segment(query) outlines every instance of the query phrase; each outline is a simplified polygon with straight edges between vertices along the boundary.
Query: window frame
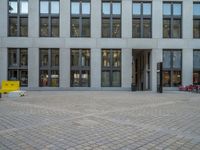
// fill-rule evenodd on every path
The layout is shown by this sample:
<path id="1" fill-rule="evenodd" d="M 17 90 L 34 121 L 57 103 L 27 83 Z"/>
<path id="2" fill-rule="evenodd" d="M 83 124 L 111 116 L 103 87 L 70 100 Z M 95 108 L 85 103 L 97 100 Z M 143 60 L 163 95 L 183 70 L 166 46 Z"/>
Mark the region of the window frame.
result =
<path id="1" fill-rule="evenodd" d="M 132 38 L 152 38 L 152 22 L 153 24 L 152 20 L 152 16 L 153 8 L 152 8 L 153 6 L 151 1 L 135 1 L 133 0 L 132 3 Z M 135 37 L 133 33 L 133 24 L 134 20 L 140 20 L 140 35 L 139 37 Z M 145 33 L 144 35 L 144 20 L 146 20 L 147 19 L 151 21 L 150 26 L 150 37 L 144 37 Z M 151 15 L 144 15 L 143 12 L 144 12 L 143 5 L 147 3 L 151 5 Z M 140 11 L 141 9 L 140 15 L 134 15 L 133 12 L 133 7 L 134 3 L 140 3 Z"/>
<path id="2" fill-rule="evenodd" d="M 163 32 L 162 30 L 163 34 L 163 38 L 165 39 L 170 38 L 178 39 L 182 39 L 183 33 L 183 2 L 181 1 L 163 1 L 163 13 L 162 11 L 163 15 L 163 28 L 162 26 Z M 180 20 L 181 24 L 180 25 L 180 37 L 174 37 L 173 30 L 174 32 L 174 20 Z M 164 22 L 165 18 L 166 20 L 170 20 L 170 36 L 168 37 L 164 37 Z M 181 4 L 181 15 L 174 15 L 173 12 L 174 4 Z M 169 15 L 165 15 L 164 12 L 164 4 L 170 4 L 170 6 L 171 14 Z"/>
<path id="3" fill-rule="evenodd" d="M 121 38 L 122 36 L 122 0 L 101 0 L 101 38 Z M 113 19 L 119 19 L 120 21 L 120 34 L 119 32 L 120 36 L 118 37 L 113 37 Z M 109 35 L 108 37 L 104 37 L 103 34 L 103 19 L 108 19 L 109 21 Z M 113 3 L 120 3 L 120 14 L 113 14 L 113 6 L 112 8 L 113 4 L 112 6 Z M 103 14 L 103 3 L 109 3 L 110 5 L 110 14 Z"/>

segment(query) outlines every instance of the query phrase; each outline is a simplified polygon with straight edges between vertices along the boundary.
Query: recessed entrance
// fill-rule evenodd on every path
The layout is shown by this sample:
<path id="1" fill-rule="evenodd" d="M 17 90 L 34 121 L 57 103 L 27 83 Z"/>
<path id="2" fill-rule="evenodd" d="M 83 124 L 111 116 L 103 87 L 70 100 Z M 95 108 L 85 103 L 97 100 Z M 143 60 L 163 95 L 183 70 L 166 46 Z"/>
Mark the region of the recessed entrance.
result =
<path id="1" fill-rule="evenodd" d="M 151 50 L 145 49 L 133 49 L 132 52 L 132 82 L 135 87 L 136 90 L 141 91 L 150 90 L 151 88 Z"/>

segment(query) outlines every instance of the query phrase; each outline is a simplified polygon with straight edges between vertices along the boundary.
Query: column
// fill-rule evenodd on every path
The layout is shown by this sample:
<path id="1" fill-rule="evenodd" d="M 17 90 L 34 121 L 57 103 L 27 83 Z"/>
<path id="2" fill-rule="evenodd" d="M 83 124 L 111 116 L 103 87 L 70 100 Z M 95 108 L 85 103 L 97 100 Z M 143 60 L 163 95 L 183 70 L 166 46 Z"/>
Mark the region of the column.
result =
<path id="1" fill-rule="evenodd" d="M 29 48 L 28 51 L 28 87 L 31 88 L 35 88 L 39 87 L 39 49 L 37 48 Z"/>
<path id="2" fill-rule="evenodd" d="M 152 3 L 152 37 L 154 38 L 158 38 L 156 39 L 162 38 L 162 26 L 163 28 L 162 21 L 163 23 L 162 18 L 162 1 L 160 0 L 153 0 Z"/>
<path id="3" fill-rule="evenodd" d="M 183 16 L 182 14 L 183 18 L 182 24 L 183 30 L 182 28 L 183 34 L 183 38 L 193 38 L 193 1 L 191 0 L 184 0 L 183 3 L 182 8 L 183 6 Z"/>
<path id="4" fill-rule="evenodd" d="M 60 37 L 70 37 L 70 12 L 71 14 L 70 9 L 70 0 L 60 0 Z"/>
<path id="5" fill-rule="evenodd" d="M 70 63 L 71 65 L 70 60 L 70 49 L 61 48 L 60 51 L 60 86 L 61 88 L 65 88 L 70 87 Z"/>
<path id="6" fill-rule="evenodd" d="M 29 10 L 28 14 L 29 12 L 28 25 L 28 33 L 29 37 L 39 37 L 39 0 L 29 0 L 28 3 L 29 1 L 28 7 L 29 5 Z"/>
<path id="7" fill-rule="evenodd" d="M 7 37 L 8 23 L 7 25 L 8 20 L 7 22 L 8 18 L 8 14 L 7 16 L 8 12 L 8 11 L 7 7 L 8 9 L 7 2 L 8 4 L 7 0 L 0 0 L 0 19 L 1 17 L 0 26 L 0 30 L 1 28 L 0 33 L 0 37 Z"/>
<path id="8" fill-rule="evenodd" d="M 121 65 L 122 63 L 121 69 L 122 67 L 122 80 L 121 78 L 122 83 L 122 87 L 125 88 L 131 88 L 132 78 L 132 50 L 130 49 L 122 49 L 122 61 Z"/>
<path id="9" fill-rule="evenodd" d="M 8 59 L 7 52 L 7 48 L 0 48 L 0 69 L 1 67 L 0 74 L 0 84 L 2 80 L 7 80 L 7 69 L 8 71 L 7 65 L 8 67 L 7 61 L 8 63 L 7 57 Z"/>
<path id="10" fill-rule="evenodd" d="M 183 49 L 182 52 L 182 85 L 189 85 L 193 83 L 193 49 Z"/>
<path id="11" fill-rule="evenodd" d="M 100 88 L 101 86 L 101 49 L 91 49 L 91 87 L 94 88 Z"/>
<path id="12" fill-rule="evenodd" d="M 153 49 L 151 55 L 151 90 L 154 92 L 158 91 L 157 90 L 157 63 L 162 61 L 162 49 Z"/>
<path id="13" fill-rule="evenodd" d="M 101 36 L 101 0 L 91 0 L 91 37 L 94 38 L 100 38 Z"/>
<path id="14" fill-rule="evenodd" d="M 122 24 L 121 22 L 122 28 L 122 38 L 132 38 L 132 0 L 122 0 Z"/>

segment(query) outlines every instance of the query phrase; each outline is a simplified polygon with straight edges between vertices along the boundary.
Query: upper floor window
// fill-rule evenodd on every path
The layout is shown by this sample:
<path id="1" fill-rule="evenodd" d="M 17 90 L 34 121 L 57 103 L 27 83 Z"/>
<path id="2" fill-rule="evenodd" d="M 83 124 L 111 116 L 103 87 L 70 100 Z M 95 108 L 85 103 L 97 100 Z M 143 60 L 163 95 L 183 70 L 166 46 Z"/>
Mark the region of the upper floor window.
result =
<path id="1" fill-rule="evenodd" d="M 59 37 L 59 10 L 60 12 L 59 4 L 59 0 L 40 0 L 40 37 Z"/>
<path id="2" fill-rule="evenodd" d="M 71 0 L 71 37 L 90 37 L 90 0 Z"/>
<path id="3" fill-rule="evenodd" d="M 200 2 L 195 2 L 193 5 L 193 37 L 196 38 L 200 38 Z"/>
<path id="4" fill-rule="evenodd" d="M 102 0 L 102 37 L 111 38 L 120 38 L 121 36 L 121 0 Z"/>
<path id="5" fill-rule="evenodd" d="M 28 35 L 28 0 L 9 0 L 8 11 L 8 36 L 14 36 L 14 37 L 18 36 L 23 37 L 27 37 Z"/>
<path id="6" fill-rule="evenodd" d="M 152 36 L 152 32 L 151 34 L 152 28 L 152 6 L 151 2 L 133 2 L 132 19 L 132 29 L 133 33 L 132 34 L 133 38 L 151 38 Z"/>
<path id="7" fill-rule="evenodd" d="M 163 5 L 163 38 L 181 38 L 182 36 L 182 3 L 180 2 L 164 2 Z"/>

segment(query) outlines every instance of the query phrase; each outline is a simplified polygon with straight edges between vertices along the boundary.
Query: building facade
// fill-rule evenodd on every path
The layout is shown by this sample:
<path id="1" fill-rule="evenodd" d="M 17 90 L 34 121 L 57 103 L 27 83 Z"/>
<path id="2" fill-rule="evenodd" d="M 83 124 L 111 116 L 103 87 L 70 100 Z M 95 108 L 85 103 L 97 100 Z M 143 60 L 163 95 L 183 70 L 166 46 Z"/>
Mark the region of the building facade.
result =
<path id="1" fill-rule="evenodd" d="M 200 0 L 93 0 L 0 0 L 0 81 L 5 80 L 20 80 L 21 86 L 27 89 L 92 89 L 96 90 L 101 89 L 122 89 L 130 90 L 132 82 L 136 86 L 137 90 L 157 90 L 157 62 L 163 62 L 163 85 L 166 89 L 176 89 L 179 85 L 200 84 Z"/>

